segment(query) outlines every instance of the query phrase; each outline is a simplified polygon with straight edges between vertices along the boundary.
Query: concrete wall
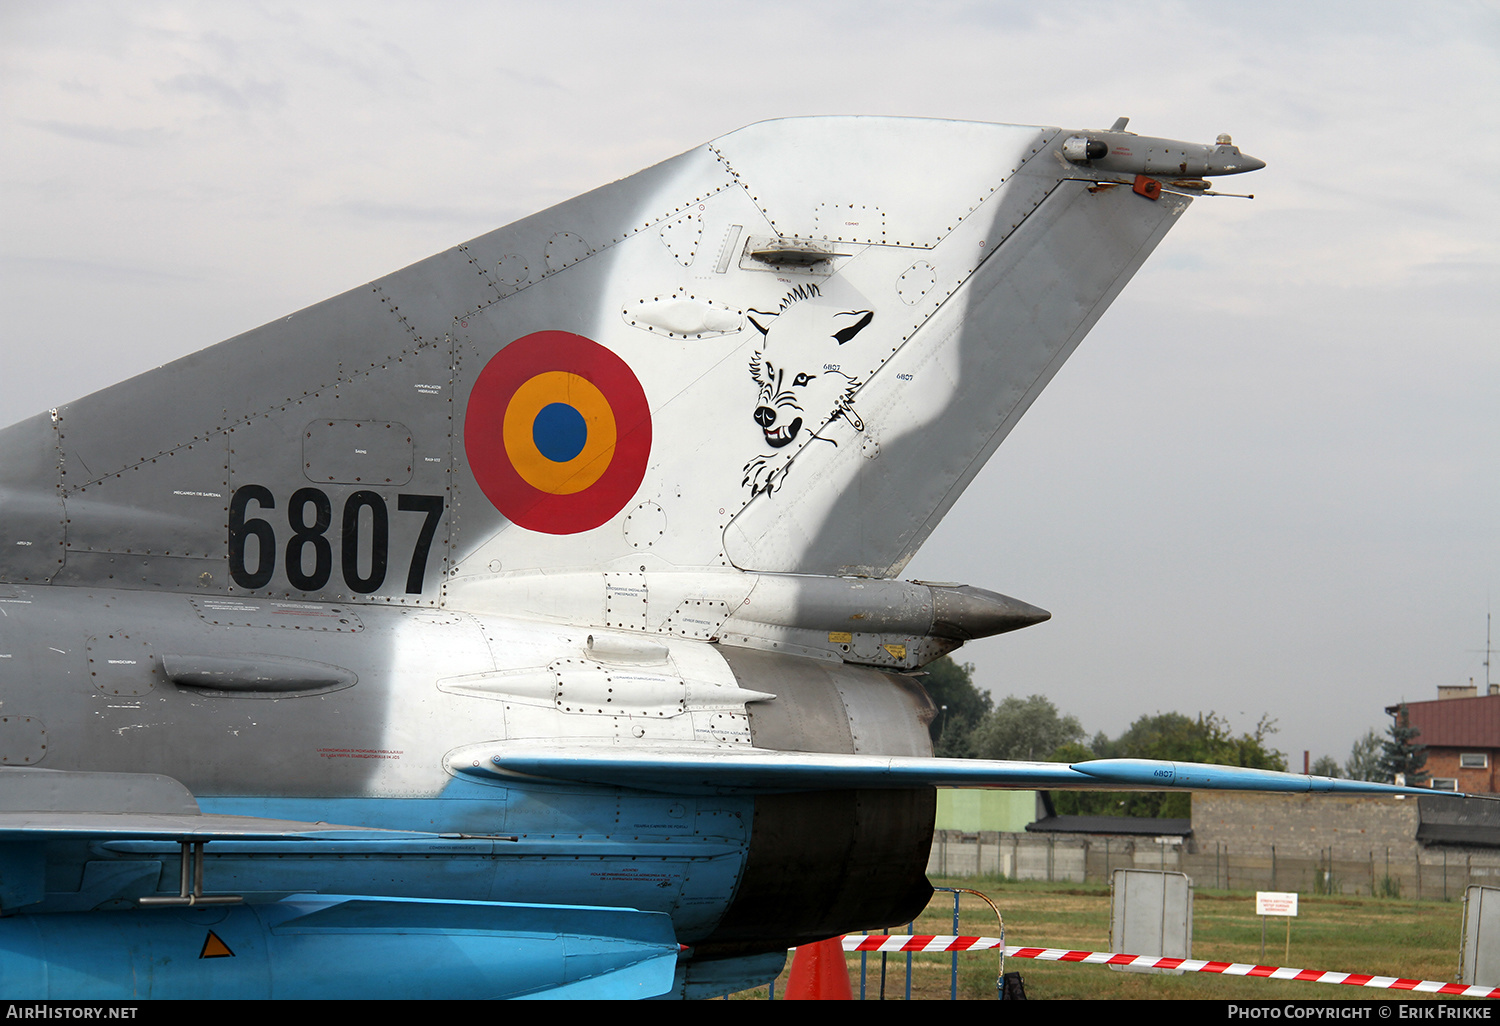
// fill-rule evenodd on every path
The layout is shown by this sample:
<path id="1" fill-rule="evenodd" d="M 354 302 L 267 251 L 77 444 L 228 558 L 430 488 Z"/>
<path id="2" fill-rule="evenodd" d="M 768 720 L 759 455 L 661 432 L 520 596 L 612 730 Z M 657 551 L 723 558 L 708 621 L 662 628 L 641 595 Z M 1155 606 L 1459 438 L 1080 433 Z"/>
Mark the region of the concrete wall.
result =
<path id="1" fill-rule="evenodd" d="M 1265 795 L 1207 792 L 1193 794 L 1193 835 L 1187 839 L 1148 836 L 1042 834 L 1013 831 L 938 830 L 928 866 L 928 876 L 1001 876 L 1014 879 L 1105 882 L 1116 868 L 1161 869 L 1187 873 L 1200 888 L 1394 896 L 1454 901 L 1467 884 L 1500 885 L 1500 849 L 1433 845 L 1423 848 L 1416 841 L 1420 809 L 1415 798 Z M 1469 820 L 1485 811 L 1468 811 Z"/>
<path id="2" fill-rule="evenodd" d="M 1269 845 L 1194 847 L 1171 838 L 1027 834 L 1023 833 L 940 831 L 935 835 L 927 872 L 930 877 L 996 877 L 1063 882 L 1108 882 L 1113 869 L 1156 869 L 1186 873 L 1198 888 L 1242 891 L 1271 890 L 1316 894 L 1380 895 L 1431 900 L 1456 900 L 1466 885 L 1500 886 L 1500 852 L 1495 850 L 1405 846 L 1343 845 L 1331 853 L 1295 854 L 1278 842 L 1274 854 Z"/>
<path id="3" fill-rule="evenodd" d="M 1111 869 L 1124 868 L 1180 870 L 1182 855 L 1181 845 L 1159 842 L 1151 838 L 1060 835 L 994 831 L 972 832 L 939 830 L 935 835 L 927 871 L 930 877 L 1004 876 L 1010 879 L 1081 882 L 1087 879 L 1107 879 Z"/>
<path id="4" fill-rule="evenodd" d="M 1273 844 L 1279 857 L 1315 857 L 1332 847 L 1334 858 L 1368 857 L 1371 851 L 1384 855 L 1386 847 L 1403 860 L 1415 857 L 1419 807 L 1416 800 L 1385 797 L 1261 794 L 1199 792 L 1192 795 L 1193 847 L 1202 854 L 1222 850 L 1247 854 L 1268 854 Z"/>

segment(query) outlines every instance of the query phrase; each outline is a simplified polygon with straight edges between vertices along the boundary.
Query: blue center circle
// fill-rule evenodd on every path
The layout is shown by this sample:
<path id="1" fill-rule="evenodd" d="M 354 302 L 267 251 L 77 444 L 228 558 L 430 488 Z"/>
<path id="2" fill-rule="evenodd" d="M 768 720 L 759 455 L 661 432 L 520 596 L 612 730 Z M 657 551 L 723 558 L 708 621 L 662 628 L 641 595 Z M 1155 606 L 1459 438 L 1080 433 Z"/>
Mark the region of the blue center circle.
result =
<path id="1" fill-rule="evenodd" d="M 580 454 L 587 440 L 587 425 L 584 418 L 577 409 L 565 403 L 552 403 L 543 408 L 537 415 L 533 424 L 533 440 L 539 452 L 550 461 L 561 463 L 569 462 Z"/>

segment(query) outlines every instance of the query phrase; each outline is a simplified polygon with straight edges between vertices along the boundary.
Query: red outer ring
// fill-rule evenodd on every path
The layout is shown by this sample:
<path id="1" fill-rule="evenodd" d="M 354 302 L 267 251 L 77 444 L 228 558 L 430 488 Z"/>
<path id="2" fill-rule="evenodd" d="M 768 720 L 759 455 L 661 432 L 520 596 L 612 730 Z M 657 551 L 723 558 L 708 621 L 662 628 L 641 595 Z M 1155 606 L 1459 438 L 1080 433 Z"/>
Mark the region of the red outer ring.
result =
<path id="1" fill-rule="evenodd" d="M 575 534 L 601 526 L 622 510 L 641 485 L 649 458 L 652 439 L 651 416 L 644 391 L 630 367 L 612 351 L 582 336 L 555 329 L 525 335 L 501 349 L 480 372 L 470 393 L 464 421 L 464 447 L 470 467 L 483 493 L 501 513 L 520 527 L 547 534 Z M 616 421 L 617 441 L 610 464 L 598 480 L 584 490 L 568 495 L 556 495 L 538 490 L 523 479 L 510 462 L 503 439 L 504 414 L 517 388 L 537 375 L 550 371 L 567 371 L 594 383 L 609 404 Z"/>

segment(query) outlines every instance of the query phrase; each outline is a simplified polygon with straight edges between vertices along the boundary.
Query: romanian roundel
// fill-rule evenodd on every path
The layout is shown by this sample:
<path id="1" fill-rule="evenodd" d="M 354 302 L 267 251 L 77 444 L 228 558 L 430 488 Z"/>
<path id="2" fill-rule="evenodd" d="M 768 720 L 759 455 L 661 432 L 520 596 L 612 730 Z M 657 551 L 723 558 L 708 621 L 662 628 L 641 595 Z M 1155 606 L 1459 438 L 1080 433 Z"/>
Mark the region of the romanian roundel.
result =
<path id="1" fill-rule="evenodd" d="M 524 336 L 501 349 L 480 372 L 469 398 L 465 419 L 464 447 L 472 470 L 484 494 L 511 521 L 532 531 L 571 535 L 603 525 L 625 507 L 643 480 L 651 445 L 651 419 L 643 389 L 628 365 L 611 351 L 585 337 L 551 329 Z"/>

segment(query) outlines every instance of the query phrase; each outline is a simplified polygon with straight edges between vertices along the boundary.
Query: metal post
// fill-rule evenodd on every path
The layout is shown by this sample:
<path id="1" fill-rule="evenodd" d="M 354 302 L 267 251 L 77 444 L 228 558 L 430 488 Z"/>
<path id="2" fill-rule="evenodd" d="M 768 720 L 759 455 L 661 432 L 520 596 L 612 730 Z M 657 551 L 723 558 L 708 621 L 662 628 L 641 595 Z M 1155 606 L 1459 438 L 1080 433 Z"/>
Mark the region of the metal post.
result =
<path id="1" fill-rule="evenodd" d="M 180 843 L 180 883 L 179 898 L 186 900 L 193 892 L 190 888 L 190 872 L 192 861 L 190 842 L 184 841 Z M 198 849 L 201 853 L 201 844 Z"/>
<path id="2" fill-rule="evenodd" d="M 957 994 L 958 964 L 958 953 L 956 949 L 952 952 L 952 961 L 950 983 L 950 1000 L 956 1000 Z M 960 892 L 955 890 L 953 897 L 954 901 L 953 908 L 953 936 L 959 936 L 959 910 Z"/>
<path id="3" fill-rule="evenodd" d="M 885 997 L 888 957 L 886 951 L 881 951 L 881 960 L 880 991 L 879 1000 L 884 1001 Z M 883 935 L 889 936 L 889 929 L 887 928 L 883 931 Z"/>
<path id="4" fill-rule="evenodd" d="M 237 904 L 243 901 L 243 897 L 238 895 L 204 895 L 203 887 L 204 842 L 179 841 L 180 855 L 179 892 L 176 896 L 149 895 L 136 899 L 138 904 L 145 906 L 181 906 Z"/>
<path id="5" fill-rule="evenodd" d="M 913 954 L 909 949 L 906 953 L 906 968 L 905 1001 L 911 1001 L 911 983 Z M 908 925 L 908 936 L 914 935 L 914 921 Z"/>
<path id="6" fill-rule="evenodd" d="M 959 903 L 961 894 L 966 893 L 974 895 L 985 902 L 996 915 L 1000 946 L 996 979 L 997 999 L 1003 998 L 1005 928 L 1003 918 L 994 902 L 981 891 L 968 888 L 954 888 L 940 887 L 933 890 L 949 891 L 954 894 L 953 932 L 956 937 L 959 933 Z M 950 999 L 956 1000 L 958 951 L 953 951 L 952 956 L 952 967 L 950 981 Z"/>

